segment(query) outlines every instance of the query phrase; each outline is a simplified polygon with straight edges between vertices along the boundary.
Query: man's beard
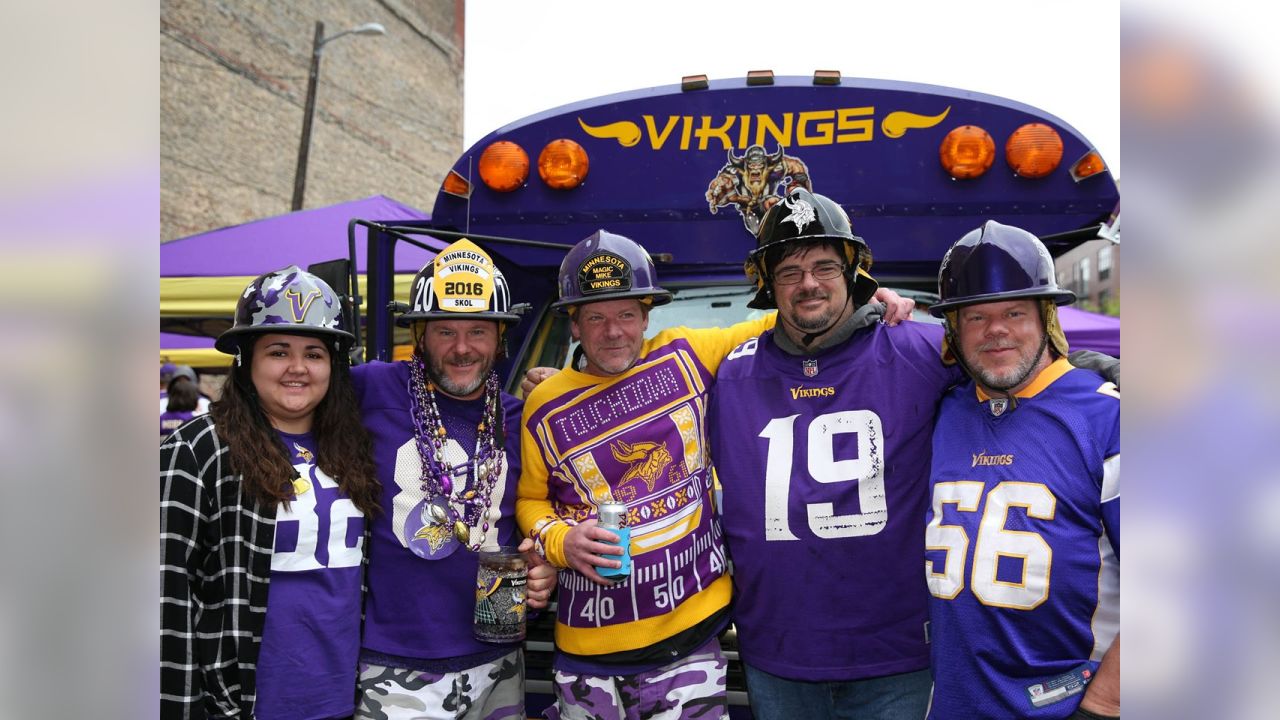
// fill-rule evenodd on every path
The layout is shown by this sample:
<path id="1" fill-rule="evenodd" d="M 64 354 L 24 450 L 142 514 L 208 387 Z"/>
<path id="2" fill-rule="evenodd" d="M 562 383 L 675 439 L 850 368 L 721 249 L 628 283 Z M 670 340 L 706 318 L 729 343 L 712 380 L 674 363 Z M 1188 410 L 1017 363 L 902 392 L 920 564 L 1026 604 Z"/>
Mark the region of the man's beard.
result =
<path id="1" fill-rule="evenodd" d="M 966 362 L 981 385 L 991 390 L 1000 391 L 1009 391 L 1026 381 L 1045 350 L 1044 344 L 1038 344 L 1037 349 L 1020 354 L 1019 362 L 1013 367 L 998 373 L 981 367 L 965 358 Z M 1001 349 L 1007 346 L 994 342 L 979 346 L 978 353 L 993 349 Z"/>
<path id="2" fill-rule="evenodd" d="M 817 315 L 807 316 L 802 317 L 794 312 L 789 319 L 792 325 L 798 329 L 808 332 L 824 330 L 831 326 L 842 308 L 834 308 L 829 306 L 829 309 Z M 791 301 L 793 306 L 810 299 L 830 299 L 830 294 L 820 290 L 817 290 L 793 297 Z"/>
<path id="3" fill-rule="evenodd" d="M 445 371 L 444 362 L 428 356 L 426 366 L 428 374 L 433 382 L 447 394 L 454 397 L 463 398 L 475 392 L 486 380 L 492 369 L 494 362 L 492 358 L 485 361 L 477 355 L 471 355 L 451 359 L 464 362 L 473 361 L 480 361 L 480 369 L 473 380 L 465 385 L 457 383 L 448 377 Z"/>

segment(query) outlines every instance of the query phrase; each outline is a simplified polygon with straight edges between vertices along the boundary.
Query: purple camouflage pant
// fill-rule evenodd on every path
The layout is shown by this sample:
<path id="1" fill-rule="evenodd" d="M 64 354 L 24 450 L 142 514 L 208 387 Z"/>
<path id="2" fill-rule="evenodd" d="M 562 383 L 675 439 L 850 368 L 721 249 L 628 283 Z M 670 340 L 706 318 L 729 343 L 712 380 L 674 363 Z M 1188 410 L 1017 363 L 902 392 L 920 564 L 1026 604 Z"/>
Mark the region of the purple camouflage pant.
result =
<path id="1" fill-rule="evenodd" d="M 670 664 L 643 673 L 621 676 L 610 676 L 579 674 L 556 671 L 554 675 L 556 703 L 546 710 L 546 719 L 554 720 L 723 720 L 728 717 L 726 690 L 726 663 L 717 638 L 713 638 L 691 654 Z"/>

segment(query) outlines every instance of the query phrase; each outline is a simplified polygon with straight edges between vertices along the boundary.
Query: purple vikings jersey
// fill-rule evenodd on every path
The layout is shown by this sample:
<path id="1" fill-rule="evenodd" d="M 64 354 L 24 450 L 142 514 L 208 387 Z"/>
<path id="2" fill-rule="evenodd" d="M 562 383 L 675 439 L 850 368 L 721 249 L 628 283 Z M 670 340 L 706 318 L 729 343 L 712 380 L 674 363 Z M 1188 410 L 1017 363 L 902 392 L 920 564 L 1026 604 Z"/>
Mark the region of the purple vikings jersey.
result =
<path id="1" fill-rule="evenodd" d="M 445 660 L 494 651 L 496 646 L 474 640 L 472 631 L 478 555 L 460 546 L 432 558 L 426 557 L 413 538 L 423 524 L 425 497 L 421 476 L 421 461 L 415 440 L 409 393 L 409 364 L 374 362 L 352 368 L 364 422 L 372 437 L 376 469 L 382 485 L 381 514 L 370 521 L 372 528 L 363 648 L 368 652 L 414 659 Z M 473 527 L 470 544 L 519 544 L 514 518 L 515 485 L 519 472 L 519 439 L 520 401 L 504 392 L 501 396 L 505 421 L 505 463 L 493 488 L 488 531 Z M 436 402 L 449 437 L 444 449 L 446 462 L 461 468 L 475 452 L 476 428 L 481 418 L 483 400 L 460 401 L 436 391 Z M 513 643 L 506 652 L 519 646 Z"/>
<path id="2" fill-rule="evenodd" d="M 942 394 L 962 378 L 939 361 L 939 326 L 906 322 L 894 328 L 878 324 L 857 332 L 846 342 L 809 358 L 787 354 L 777 346 L 770 331 L 739 346 L 720 367 L 709 414 L 712 453 L 723 494 L 722 520 L 738 593 L 734 614 L 741 657 L 748 665 L 788 679 L 845 681 L 923 669 L 928 666 L 927 589 L 913 560 L 922 553 L 932 421 Z"/>
<path id="3" fill-rule="evenodd" d="M 1119 629 L 1119 394 L 1115 386 L 1092 372 L 1074 368 L 1059 358 L 1019 394 L 1016 408 L 1003 407 L 1004 399 L 989 400 L 971 382 L 949 393 L 943 403 L 934 437 L 925 570 L 932 597 L 934 691 L 931 720 L 990 718 L 1066 718 L 1074 712 L 1102 657 Z"/>
<path id="4" fill-rule="evenodd" d="M 349 716 L 355 708 L 354 692 L 360 643 L 361 567 L 365 517 L 339 489 L 337 482 L 315 466 L 316 447 L 310 434 L 297 435 L 279 432 L 299 476 L 294 482 L 294 495 L 287 510 L 283 503 L 277 506 L 268 600 L 257 670 L 257 717 L 291 720 L 311 720 Z"/>

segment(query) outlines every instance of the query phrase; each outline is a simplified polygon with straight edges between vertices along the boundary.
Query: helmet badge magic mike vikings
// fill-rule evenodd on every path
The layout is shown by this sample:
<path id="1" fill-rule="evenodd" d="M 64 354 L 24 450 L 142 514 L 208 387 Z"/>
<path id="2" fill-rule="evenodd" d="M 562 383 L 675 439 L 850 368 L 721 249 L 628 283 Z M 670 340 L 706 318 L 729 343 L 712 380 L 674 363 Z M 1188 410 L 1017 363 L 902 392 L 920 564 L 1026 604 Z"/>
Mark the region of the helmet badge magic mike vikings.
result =
<path id="1" fill-rule="evenodd" d="M 551 307 L 559 313 L 568 313 L 574 306 L 597 301 L 634 298 L 654 307 L 671 302 L 672 294 L 658 285 L 653 260 L 642 246 L 629 238 L 603 230 L 599 230 L 576 244 L 566 255 L 561 265 L 558 276 L 559 298 Z"/>

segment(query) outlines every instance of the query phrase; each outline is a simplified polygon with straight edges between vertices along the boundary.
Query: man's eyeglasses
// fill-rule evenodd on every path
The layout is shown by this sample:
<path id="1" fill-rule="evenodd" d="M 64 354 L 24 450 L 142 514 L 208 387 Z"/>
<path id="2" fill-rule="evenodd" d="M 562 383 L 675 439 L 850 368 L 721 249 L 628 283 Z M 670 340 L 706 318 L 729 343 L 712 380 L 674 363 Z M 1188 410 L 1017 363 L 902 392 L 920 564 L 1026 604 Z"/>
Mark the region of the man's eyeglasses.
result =
<path id="1" fill-rule="evenodd" d="M 822 262 L 807 270 L 797 267 L 789 267 L 778 271 L 773 274 L 773 281 L 779 285 L 789 285 L 801 282 L 805 274 L 810 274 L 817 280 L 831 280 L 837 278 L 844 272 L 846 265 L 836 262 Z"/>

